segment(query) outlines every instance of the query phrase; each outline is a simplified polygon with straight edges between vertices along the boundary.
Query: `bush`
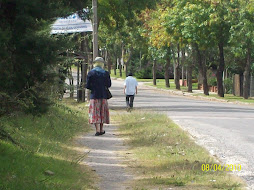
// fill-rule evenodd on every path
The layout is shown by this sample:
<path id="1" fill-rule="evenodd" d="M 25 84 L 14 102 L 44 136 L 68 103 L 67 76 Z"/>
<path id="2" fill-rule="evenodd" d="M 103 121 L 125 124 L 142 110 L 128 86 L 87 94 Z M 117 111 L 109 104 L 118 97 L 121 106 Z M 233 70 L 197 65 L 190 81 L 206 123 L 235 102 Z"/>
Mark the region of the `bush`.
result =
<path id="1" fill-rule="evenodd" d="M 212 77 L 213 78 L 208 78 L 208 85 L 211 86 L 217 86 L 217 79 Z"/>
<path id="2" fill-rule="evenodd" d="M 145 68 L 147 69 L 142 69 L 137 71 L 134 73 L 135 77 L 139 78 L 140 79 L 152 79 L 153 77 L 153 73 L 152 68 Z M 158 69 L 156 73 L 156 78 L 158 79 L 162 79 L 166 78 L 164 76 L 164 71 Z"/>
<path id="3" fill-rule="evenodd" d="M 152 74 L 152 70 L 148 68 L 144 69 L 142 69 L 138 71 L 136 71 L 134 75 L 138 78 L 141 79 L 149 79 L 153 78 Z"/>
<path id="4" fill-rule="evenodd" d="M 233 80 L 230 78 L 226 78 L 224 81 L 225 93 L 230 94 L 232 93 L 233 89 Z"/>

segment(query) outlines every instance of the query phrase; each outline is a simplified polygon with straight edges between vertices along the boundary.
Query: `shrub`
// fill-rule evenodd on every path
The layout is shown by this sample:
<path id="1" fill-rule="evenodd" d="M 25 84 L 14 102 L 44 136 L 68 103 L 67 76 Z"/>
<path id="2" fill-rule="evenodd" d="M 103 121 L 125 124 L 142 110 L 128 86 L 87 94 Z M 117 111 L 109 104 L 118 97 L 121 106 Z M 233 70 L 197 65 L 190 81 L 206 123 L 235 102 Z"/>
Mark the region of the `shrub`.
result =
<path id="1" fill-rule="evenodd" d="M 135 76 L 140 79 L 149 79 L 153 78 L 152 74 L 152 70 L 148 68 L 144 69 L 142 69 L 138 71 L 135 72 Z"/>
<path id="2" fill-rule="evenodd" d="M 208 78 L 208 85 L 211 86 L 217 86 L 217 79 L 213 77 L 212 78 Z"/>
<path id="3" fill-rule="evenodd" d="M 226 78 L 224 81 L 225 93 L 230 94 L 232 93 L 233 89 L 233 82 L 232 78 Z"/>

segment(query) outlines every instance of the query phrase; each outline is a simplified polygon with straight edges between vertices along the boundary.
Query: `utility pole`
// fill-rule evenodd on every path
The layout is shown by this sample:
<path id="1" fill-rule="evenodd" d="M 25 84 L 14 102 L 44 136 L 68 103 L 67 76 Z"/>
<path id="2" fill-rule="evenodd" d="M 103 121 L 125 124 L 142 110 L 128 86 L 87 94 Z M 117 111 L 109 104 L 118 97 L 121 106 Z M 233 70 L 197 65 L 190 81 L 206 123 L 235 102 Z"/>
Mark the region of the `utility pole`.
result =
<path id="1" fill-rule="evenodd" d="M 93 61 L 98 55 L 98 24 L 97 9 L 97 0 L 92 0 L 93 12 Z"/>
<path id="2" fill-rule="evenodd" d="M 98 25 L 97 8 L 97 0 L 92 0 L 93 17 L 93 62 L 98 55 Z M 90 90 L 87 90 L 87 99 L 89 102 L 90 98 L 90 92 L 91 94 Z"/>
<path id="3" fill-rule="evenodd" d="M 88 61 L 85 57 L 82 61 L 81 66 L 81 86 L 78 82 L 77 99 L 78 101 L 85 102 L 85 94 L 86 90 L 85 87 L 86 83 L 87 69 L 87 63 Z M 83 54 L 86 54 L 87 52 L 86 48 L 84 47 L 86 46 L 85 41 L 85 34 L 83 31 L 81 34 L 81 44 L 80 49 Z M 79 65 L 78 67 L 78 79 L 79 77 Z M 78 65 L 80 64 L 79 62 Z"/>

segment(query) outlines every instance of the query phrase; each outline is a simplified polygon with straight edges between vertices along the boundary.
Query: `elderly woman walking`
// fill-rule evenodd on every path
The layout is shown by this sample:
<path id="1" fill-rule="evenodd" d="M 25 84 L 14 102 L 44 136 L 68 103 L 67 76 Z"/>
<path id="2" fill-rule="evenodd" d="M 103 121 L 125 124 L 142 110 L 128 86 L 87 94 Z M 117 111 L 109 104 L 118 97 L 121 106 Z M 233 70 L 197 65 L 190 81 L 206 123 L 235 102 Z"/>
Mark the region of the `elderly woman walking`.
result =
<path id="1" fill-rule="evenodd" d="M 95 125 L 96 131 L 95 136 L 97 136 L 105 134 L 105 130 L 103 128 L 104 123 L 109 124 L 109 111 L 107 99 L 108 97 L 107 89 L 111 86 L 111 81 L 110 77 L 109 72 L 104 70 L 104 64 L 105 62 L 102 57 L 96 57 L 94 61 L 94 68 L 90 71 L 89 72 L 87 76 L 87 83 L 86 88 L 91 90 L 90 98 L 89 115 L 89 123 Z"/>

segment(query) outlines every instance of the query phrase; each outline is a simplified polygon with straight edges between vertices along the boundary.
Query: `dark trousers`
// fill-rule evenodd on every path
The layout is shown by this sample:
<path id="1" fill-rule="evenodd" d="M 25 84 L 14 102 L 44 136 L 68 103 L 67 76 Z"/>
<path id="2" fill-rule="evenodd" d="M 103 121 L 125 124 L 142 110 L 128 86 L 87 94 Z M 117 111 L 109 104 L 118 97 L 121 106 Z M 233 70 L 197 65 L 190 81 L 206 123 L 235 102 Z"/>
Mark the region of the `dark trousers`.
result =
<path id="1" fill-rule="evenodd" d="M 131 107 L 129 108 L 133 108 L 134 96 L 135 95 L 126 95 L 126 104 L 128 108 Z"/>

